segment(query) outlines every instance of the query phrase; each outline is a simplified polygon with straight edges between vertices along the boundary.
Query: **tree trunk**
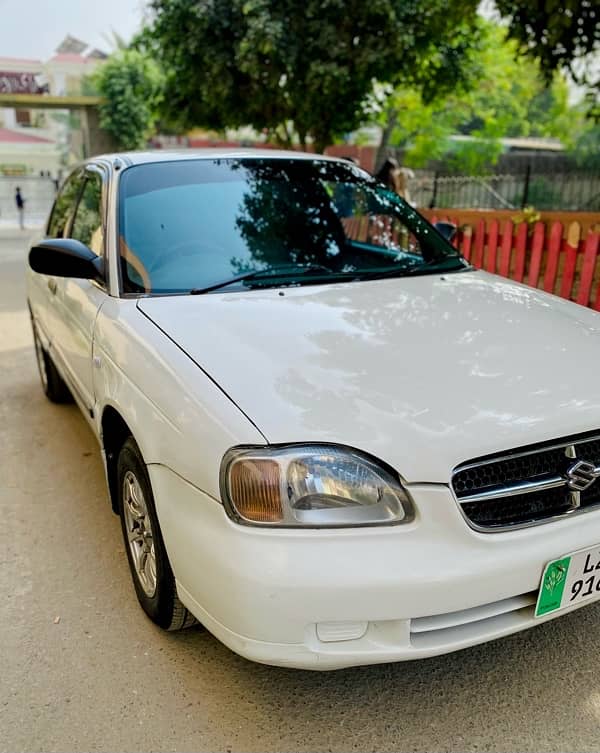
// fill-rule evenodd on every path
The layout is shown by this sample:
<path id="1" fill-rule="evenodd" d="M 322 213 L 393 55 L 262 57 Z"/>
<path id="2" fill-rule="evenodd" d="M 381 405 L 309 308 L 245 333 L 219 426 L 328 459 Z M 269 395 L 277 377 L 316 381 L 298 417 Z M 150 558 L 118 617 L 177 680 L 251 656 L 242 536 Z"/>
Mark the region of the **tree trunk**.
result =
<path id="1" fill-rule="evenodd" d="M 293 148 L 293 136 L 290 132 L 287 121 L 283 121 L 283 125 L 286 138 L 286 148 L 291 149 Z"/>
<path id="2" fill-rule="evenodd" d="M 289 149 L 293 148 L 293 140 L 292 136 L 289 131 L 286 123 L 284 122 L 272 130 L 272 134 L 277 145 L 284 148 Z"/>
<path id="3" fill-rule="evenodd" d="M 324 154 L 326 147 L 332 143 L 333 139 L 332 134 L 323 133 L 319 133 L 313 132 L 313 142 L 314 152 L 318 154 Z"/>

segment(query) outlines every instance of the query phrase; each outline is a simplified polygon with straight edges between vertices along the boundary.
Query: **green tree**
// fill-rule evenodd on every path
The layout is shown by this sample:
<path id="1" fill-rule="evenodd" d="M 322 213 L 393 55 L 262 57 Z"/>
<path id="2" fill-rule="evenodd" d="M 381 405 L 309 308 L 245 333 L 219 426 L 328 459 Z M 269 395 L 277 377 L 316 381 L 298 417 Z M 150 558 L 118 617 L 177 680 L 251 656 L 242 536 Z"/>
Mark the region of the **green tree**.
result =
<path id="1" fill-rule="evenodd" d="M 100 106 L 100 125 L 112 135 L 119 148 L 127 149 L 143 148 L 153 131 L 157 118 L 157 108 L 162 97 L 163 85 L 160 69 L 154 62 L 137 50 L 127 49 L 119 51 L 110 57 L 91 78 L 91 84 L 105 100 Z"/>
<path id="2" fill-rule="evenodd" d="M 393 145 L 405 147 L 405 164 L 419 168 L 432 159 L 438 159 L 451 152 L 451 160 L 457 170 L 479 173 L 495 162 L 502 151 L 499 139 L 506 137 L 531 136 L 556 137 L 570 144 L 580 118 L 569 108 L 567 84 L 563 76 L 558 73 L 548 87 L 535 66 L 525 66 L 516 59 L 517 47 L 514 41 L 506 41 L 504 28 L 491 22 L 484 22 L 478 58 L 478 77 L 473 86 L 438 97 L 433 102 L 425 102 L 417 89 L 402 87 L 395 89 L 385 101 L 378 119 Z M 454 133 L 478 138 L 473 142 L 453 142 L 448 139 Z"/>
<path id="3" fill-rule="evenodd" d="M 288 146 L 298 141 L 304 148 L 311 139 L 319 152 L 337 137 L 355 129 L 363 120 L 374 80 L 412 83 L 429 100 L 438 89 L 454 87 L 464 74 L 464 59 L 477 40 L 477 0 L 429 0 L 426 13 L 420 0 L 330 0 L 234 0 L 152 0 L 152 20 L 137 44 L 167 69 L 166 95 L 162 107 L 165 119 L 184 128 L 199 126 L 215 129 L 248 125 L 267 131 L 280 142 Z"/>
<path id="4" fill-rule="evenodd" d="M 588 119 L 582 128 L 578 130 L 570 151 L 578 166 L 590 170 L 600 171 L 600 129 L 596 123 Z"/>
<path id="5" fill-rule="evenodd" d="M 547 83 L 551 82 L 555 72 L 562 69 L 568 69 L 574 81 L 587 88 L 592 99 L 598 108 L 598 90 L 600 86 L 600 78 L 598 68 L 598 53 L 600 49 L 600 14 L 597 2 L 590 0 L 507 0 L 496 0 L 497 9 L 508 21 L 508 35 L 518 43 L 520 52 L 524 55 L 537 60 Z"/>

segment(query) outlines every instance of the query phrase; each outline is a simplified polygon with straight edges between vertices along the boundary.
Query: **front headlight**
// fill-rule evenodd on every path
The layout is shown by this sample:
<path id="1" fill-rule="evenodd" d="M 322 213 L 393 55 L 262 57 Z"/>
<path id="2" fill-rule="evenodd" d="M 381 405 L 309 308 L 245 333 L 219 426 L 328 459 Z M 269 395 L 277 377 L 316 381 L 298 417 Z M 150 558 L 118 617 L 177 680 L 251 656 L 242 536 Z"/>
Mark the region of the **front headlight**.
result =
<path id="1" fill-rule="evenodd" d="M 221 494 L 228 513 L 237 521 L 257 525 L 289 527 L 342 527 L 393 524 L 410 522 L 414 517 L 414 510 L 411 500 L 393 473 L 357 451 L 345 448 L 325 445 L 300 445 L 281 447 L 243 447 L 230 449 L 223 459 L 221 470 Z"/>

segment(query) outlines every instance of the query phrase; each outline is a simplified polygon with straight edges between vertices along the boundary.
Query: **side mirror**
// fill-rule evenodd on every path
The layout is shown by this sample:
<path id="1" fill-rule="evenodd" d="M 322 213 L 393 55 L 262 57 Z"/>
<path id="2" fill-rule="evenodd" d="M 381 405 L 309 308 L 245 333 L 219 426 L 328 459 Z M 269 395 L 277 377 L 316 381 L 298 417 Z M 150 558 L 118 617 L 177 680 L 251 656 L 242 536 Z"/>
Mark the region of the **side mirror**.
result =
<path id="1" fill-rule="evenodd" d="M 439 221 L 434 224 L 435 229 L 448 241 L 451 242 L 454 238 L 456 234 L 457 230 L 457 226 L 450 222 L 443 221 Z"/>
<path id="2" fill-rule="evenodd" d="M 102 258 L 94 254 L 89 248 L 79 241 L 74 239 L 47 239 L 32 247 L 29 253 L 29 264 L 32 270 L 41 274 L 82 279 L 104 279 L 104 263 Z"/>

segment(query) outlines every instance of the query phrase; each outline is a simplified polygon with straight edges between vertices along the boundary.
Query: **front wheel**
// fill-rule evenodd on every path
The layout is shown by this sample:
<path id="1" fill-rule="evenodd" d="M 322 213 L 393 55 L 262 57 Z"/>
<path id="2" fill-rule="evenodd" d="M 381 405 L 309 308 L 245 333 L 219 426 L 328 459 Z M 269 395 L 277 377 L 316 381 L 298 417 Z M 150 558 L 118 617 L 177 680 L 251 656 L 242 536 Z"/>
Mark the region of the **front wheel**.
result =
<path id="1" fill-rule="evenodd" d="M 129 436 L 120 451 L 117 464 L 118 484 L 118 501 L 122 530 L 129 564 L 136 593 L 141 606 L 151 620 L 166 630 L 178 630 L 195 624 L 195 618 L 180 601 L 177 595 L 174 576 L 170 565 L 158 523 L 149 477 L 139 449 L 134 439 Z"/>

